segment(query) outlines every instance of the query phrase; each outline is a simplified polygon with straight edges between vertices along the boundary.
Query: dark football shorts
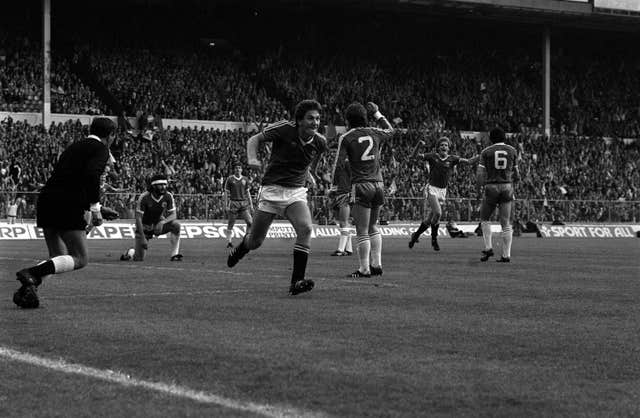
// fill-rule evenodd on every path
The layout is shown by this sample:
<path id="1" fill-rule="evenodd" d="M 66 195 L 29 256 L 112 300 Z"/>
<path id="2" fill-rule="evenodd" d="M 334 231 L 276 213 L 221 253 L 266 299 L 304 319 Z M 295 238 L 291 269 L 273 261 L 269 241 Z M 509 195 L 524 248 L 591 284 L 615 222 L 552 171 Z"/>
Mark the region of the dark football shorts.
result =
<path id="1" fill-rule="evenodd" d="M 366 183 L 354 183 L 352 186 L 352 198 L 355 204 L 358 204 L 366 208 L 378 207 L 384 205 L 384 186 L 382 182 L 368 182 Z"/>
<path id="2" fill-rule="evenodd" d="M 330 206 L 332 210 L 337 211 L 341 209 L 343 207 L 349 206 L 351 202 L 351 194 L 349 193 L 341 193 L 337 194 L 331 198 Z"/>
<path id="3" fill-rule="evenodd" d="M 68 196 L 51 193 L 41 193 L 37 201 L 36 210 L 37 226 L 43 228 L 50 228 L 60 230 L 85 230 L 87 223 L 85 217 L 86 209 L 79 204 L 72 204 L 73 201 Z"/>
<path id="4" fill-rule="evenodd" d="M 249 210 L 249 204 L 248 200 L 231 200 L 229 206 L 229 208 L 228 213 L 237 216 L 241 216 L 245 213 L 244 212 Z"/>
<path id="5" fill-rule="evenodd" d="M 178 222 L 174 220 L 164 223 L 161 231 L 158 236 L 166 234 L 173 231 L 173 230 L 179 228 L 175 224 Z M 147 240 L 151 239 L 155 236 L 154 231 L 154 225 L 143 225 L 143 232 Z M 139 235 L 137 230 L 135 234 Z"/>
<path id="6" fill-rule="evenodd" d="M 489 206 L 494 207 L 502 203 L 512 202 L 515 199 L 514 194 L 513 187 L 512 183 L 492 183 L 490 184 L 486 184 L 484 190 L 484 197 L 485 201 Z"/>

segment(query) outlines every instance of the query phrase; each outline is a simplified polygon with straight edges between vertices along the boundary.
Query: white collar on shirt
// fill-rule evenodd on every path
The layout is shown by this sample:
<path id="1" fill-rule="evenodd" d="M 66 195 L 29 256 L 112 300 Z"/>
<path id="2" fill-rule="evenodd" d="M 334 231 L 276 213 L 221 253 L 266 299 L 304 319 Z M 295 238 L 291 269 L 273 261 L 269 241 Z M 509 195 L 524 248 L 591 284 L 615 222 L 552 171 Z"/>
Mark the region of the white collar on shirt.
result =
<path id="1" fill-rule="evenodd" d="M 95 135 L 88 135 L 87 139 L 88 138 L 89 138 L 97 140 L 101 142 L 103 141 L 97 136 Z"/>

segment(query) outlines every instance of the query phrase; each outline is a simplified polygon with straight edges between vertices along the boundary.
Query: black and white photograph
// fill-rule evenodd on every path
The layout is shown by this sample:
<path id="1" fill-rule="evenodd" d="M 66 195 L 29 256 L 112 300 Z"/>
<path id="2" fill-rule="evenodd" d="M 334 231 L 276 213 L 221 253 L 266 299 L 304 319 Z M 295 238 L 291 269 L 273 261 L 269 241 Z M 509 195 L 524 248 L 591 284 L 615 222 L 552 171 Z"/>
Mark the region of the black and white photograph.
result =
<path id="1" fill-rule="evenodd" d="M 0 417 L 224 417 L 318 418 L 401 417 L 640 417 L 640 0 L 26 0 L 3 2 L 0 13 Z"/>

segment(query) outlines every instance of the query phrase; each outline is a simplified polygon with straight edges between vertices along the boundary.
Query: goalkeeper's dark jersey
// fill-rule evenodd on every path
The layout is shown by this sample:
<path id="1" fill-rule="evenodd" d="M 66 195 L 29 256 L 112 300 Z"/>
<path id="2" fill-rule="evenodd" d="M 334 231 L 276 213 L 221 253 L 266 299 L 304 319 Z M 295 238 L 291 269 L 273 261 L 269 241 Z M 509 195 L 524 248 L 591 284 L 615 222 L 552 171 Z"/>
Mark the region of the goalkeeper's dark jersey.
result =
<path id="1" fill-rule="evenodd" d="M 308 169 L 312 161 L 327 150 L 326 138 L 317 133 L 311 137 L 303 139 L 299 137 L 298 129 L 294 123 L 287 121 L 281 121 L 264 129 L 263 134 L 266 140 L 273 143 L 270 158 L 261 185 L 279 185 L 285 187 L 304 187 Z"/>

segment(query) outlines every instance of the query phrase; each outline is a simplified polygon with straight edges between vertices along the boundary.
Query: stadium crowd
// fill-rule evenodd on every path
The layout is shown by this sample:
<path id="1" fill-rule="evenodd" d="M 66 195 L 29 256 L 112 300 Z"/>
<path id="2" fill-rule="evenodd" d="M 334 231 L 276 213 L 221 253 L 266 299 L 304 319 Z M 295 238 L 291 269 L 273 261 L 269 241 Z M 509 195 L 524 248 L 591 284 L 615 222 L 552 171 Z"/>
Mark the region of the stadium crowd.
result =
<path id="1" fill-rule="evenodd" d="M 273 121 L 288 117 L 291 104 L 302 97 L 315 97 L 325 106 L 328 121 L 343 126 L 341 113 L 352 100 L 377 100 L 397 127 L 410 129 L 484 131 L 497 124 L 509 132 L 542 128 L 541 65 L 539 54 L 530 45 L 492 48 L 478 54 L 478 45 L 467 39 L 462 43 L 433 41 L 425 46 L 429 53 L 396 47 L 394 54 L 383 55 L 365 50 L 357 52 L 325 49 L 313 54 L 285 45 L 264 50 L 249 60 L 239 51 L 219 53 L 204 48 L 184 47 L 127 48 L 105 45 L 99 48 L 77 47 L 73 50 L 52 51 L 52 108 L 54 112 L 78 114 L 121 114 L 103 103 L 77 76 L 72 64 L 85 59 L 96 78 L 115 98 L 130 117 L 144 112 L 163 118 L 232 121 Z M 552 132 L 557 134 L 635 138 L 640 137 L 640 84 L 636 82 L 640 69 L 640 54 L 629 45 L 573 51 L 572 44 L 553 49 L 552 96 Z M 42 102 L 40 88 L 42 77 L 39 42 L 23 38 L 0 40 L 0 58 L 7 64 L 0 67 L 0 110 L 35 111 Z"/>
<path id="2" fill-rule="evenodd" d="M 523 178 L 516 188 L 517 198 L 539 202 L 535 207 L 520 208 L 529 217 L 545 222 L 561 217 L 566 221 L 583 220 L 606 220 L 611 214 L 606 211 L 603 201 L 636 201 L 640 199 L 640 153 L 637 142 L 557 135 L 549 139 L 532 132 L 523 132 L 510 137 L 510 141 L 520 152 L 519 164 Z M 246 163 L 245 148 L 249 134 L 240 130 L 227 131 L 199 128 L 174 128 L 167 126 L 150 141 L 121 132 L 112 149 L 116 162 L 108 168 L 105 177 L 106 203 L 120 212 L 122 217 L 132 218 L 136 196 L 147 188 L 146 180 L 154 173 L 161 172 L 169 175 L 171 192 L 181 196 L 177 200 L 181 216 L 187 219 L 224 218 L 224 209 L 221 195 L 224 179 L 229 175 L 234 160 Z M 14 197 L 22 192 L 36 192 L 46 180 L 57 158 L 65 146 L 87 134 L 87 127 L 77 122 L 53 124 L 49 130 L 6 118 L 0 125 L 0 188 Z M 452 154 L 469 158 L 476 153 L 476 141 L 453 131 L 430 131 L 408 130 L 399 132 L 383 148 L 383 169 L 390 200 L 383 215 L 388 220 L 413 220 L 422 218 L 423 188 L 428 178 L 428 167 L 418 158 L 410 158 L 419 140 L 425 140 L 427 150 L 432 149 L 438 136 L 447 135 L 452 139 Z M 461 166 L 450 183 L 448 216 L 455 220 L 476 219 L 476 208 L 473 203 L 478 197 L 474 176 L 474 167 Z M 328 193 L 333 155 L 327 153 L 319 166 L 321 180 L 311 194 L 318 197 L 314 202 L 314 214 L 318 219 L 331 218 L 324 198 Z M 251 192 L 256 195 L 261 173 L 245 170 L 252 184 Z M 622 210 L 615 213 L 616 221 L 631 221 L 635 214 Z M 29 198 L 29 208 L 33 209 L 33 198 Z"/>

